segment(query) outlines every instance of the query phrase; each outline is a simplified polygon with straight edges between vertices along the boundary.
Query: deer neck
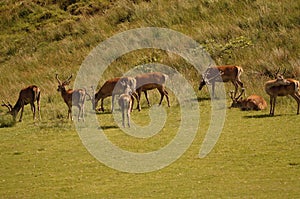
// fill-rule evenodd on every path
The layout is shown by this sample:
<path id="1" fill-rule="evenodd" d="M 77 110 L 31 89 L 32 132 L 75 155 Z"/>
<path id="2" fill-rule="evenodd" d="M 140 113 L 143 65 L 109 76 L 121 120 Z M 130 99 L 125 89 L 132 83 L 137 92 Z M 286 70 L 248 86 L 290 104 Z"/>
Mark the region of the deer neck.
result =
<path id="1" fill-rule="evenodd" d="M 61 96 L 63 97 L 67 95 L 67 92 L 64 86 L 61 90 Z"/>
<path id="2" fill-rule="evenodd" d="M 11 111 L 13 113 L 18 113 L 20 110 L 22 106 L 22 100 L 19 98 L 15 105 L 13 107 Z"/>

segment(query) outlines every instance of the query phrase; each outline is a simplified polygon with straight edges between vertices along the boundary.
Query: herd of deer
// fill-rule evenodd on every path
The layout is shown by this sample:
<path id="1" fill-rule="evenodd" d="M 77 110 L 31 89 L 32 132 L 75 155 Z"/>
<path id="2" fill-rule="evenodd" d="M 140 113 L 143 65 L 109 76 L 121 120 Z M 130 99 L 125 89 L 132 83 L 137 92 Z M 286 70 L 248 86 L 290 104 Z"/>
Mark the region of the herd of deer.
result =
<path id="1" fill-rule="evenodd" d="M 118 103 L 121 109 L 122 115 L 122 124 L 125 128 L 125 117 L 127 117 L 127 123 L 130 128 L 130 114 L 133 108 L 134 98 L 137 100 L 137 108 L 140 112 L 141 108 L 140 101 L 141 93 L 144 92 L 148 105 L 150 106 L 150 104 L 147 93 L 148 90 L 157 89 L 161 96 L 159 104 L 160 106 L 165 95 L 169 108 L 170 106 L 168 94 L 165 88 L 165 84 L 168 78 L 168 75 L 158 72 L 139 74 L 135 77 L 120 77 L 111 79 L 105 82 L 97 93 L 92 87 L 93 95 L 89 95 L 85 89 L 72 89 L 66 90 L 66 86 L 71 82 L 72 75 L 64 81 L 62 82 L 56 73 L 56 79 L 58 82 L 58 90 L 68 107 L 68 119 L 72 117 L 72 106 L 77 106 L 79 110 L 78 116 L 78 120 L 83 119 L 84 121 L 84 105 L 87 95 L 92 102 L 93 110 L 96 110 L 98 105 L 99 100 L 101 100 L 100 110 L 104 112 L 103 100 L 112 95 L 112 104 L 111 111 L 114 112 L 114 100 L 116 95 L 119 95 Z M 236 90 L 230 92 L 232 103 L 231 107 L 237 107 L 243 110 L 261 110 L 266 109 L 267 104 L 263 97 L 256 95 L 251 95 L 245 99 L 241 97 L 244 93 L 245 89 L 240 77 L 243 72 L 242 68 L 238 66 L 219 66 L 215 67 L 209 67 L 202 76 L 202 80 L 200 81 L 199 90 L 203 88 L 204 85 L 212 85 L 212 98 L 215 98 L 215 82 L 232 82 Z M 265 91 L 270 97 L 270 116 L 274 115 L 277 96 L 285 96 L 290 95 L 298 102 L 297 114 L 299 114 L 300 98 L 299 86 L 300 87 L 299 81 L 289 78 L 284 79 L 283 74 L 279 75 L 279 69 L 275 75 L 276 78 L 265 83 Z M 14 106 L 3 101 L 2 105 L 8 108 L 8 113 L 12 115 L 14 120 L 21 108 L 21 113 L 19 121 L 22 121 L 23 110 L 25 105 L 30 103 L 34 121 L 36 118 L 36 111 L 35 102 L 37 102 L 37 106 L 39 117 L 40 119 L 40 89 L 34 84 L 20 91 L 18 100 Z M 236 97 L 239 87 L 241 87 L 241 93 Z"/>

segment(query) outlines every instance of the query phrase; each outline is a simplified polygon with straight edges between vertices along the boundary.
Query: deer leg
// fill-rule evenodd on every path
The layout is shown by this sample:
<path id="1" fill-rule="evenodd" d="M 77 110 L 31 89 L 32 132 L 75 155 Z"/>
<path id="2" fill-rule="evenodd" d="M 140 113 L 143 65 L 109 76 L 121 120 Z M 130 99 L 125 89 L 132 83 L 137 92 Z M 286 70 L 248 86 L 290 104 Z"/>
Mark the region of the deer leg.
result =
<path id="1" fill-rule="evenodd" d="M 274 116 L 275 108 L 276 101 L 276 97 L 274 96 L 272 96 L 270 100 L 270 104 L 271 106 L 270 111 L 270 115 L 273 116 Z"/>
<path id="2" fill-rule="evenodd" d="M 147 91 L 145 89 L 144 94 L 146 99 L 149 107 L 151 106 L 150 101 L 149 102 Z"/>
<path id="3" fill-rule="evenodd" d="M 215 98 L 215 82 L 212 82 L 212 98 Z"/>
<path id="4" fill-rule="evenodd" d="M 22 105 L 21 110 L 20 119 L 19 117 L 19 122 L 22 122 L 22 118 L 24 109 L 24 105 Z"/>
<path id="5" fill-rule="evenodd" d="M 68 115 L 67 119 L 69 119 L 70 118 L 73 122 L 72 111 L 72 107 L 68 107 Z"/>
<path id="6" fill-rule="evenodd" d="M 138 90 L 137 93 L 137 108 L 140 112 L 141 110 L 140 100 L 141 98 L 141 90 Z"/>
<path id="7" fill-rule="evenodd" d="M 41 120 L 40 107 L 40 101 L 38 99 L 37 103 L 37 107 L 38 111 L 39 120 Z"/>
<path id="8" fill-rule="evenodd" d="M 274 97 L 270 96 L 270 111 L 269 115 L 272 115 L 273 102 L 273 98 Z"/>
<path id="9" fill-rule="evenodd" d="M 104 101 L 103 103 L 104 99 L 105 98 L 101 98 L 101 108 L 100 108 L 103 113 L 104 111 L 104 107 L 103 105 Z"/>
<path id="10" fill-rule="evenodd" d="M 37 100 L 37 104 L 38 114 L 39 120 L 41 120 L 40 109 L 40 98 L 41 94 L 39 93 L 38 92 Z"/>
<path id="11" fill-rule="evenodd" d="M 114 109 L 114 103 L 115 95 L 113 93 L 112 98 L 111 112 L 113 113 Z"/>
<path id="12" fill-rule="evenodd" d="M 164 90 L 164 94 L 166 97 L 168 105 L 168 107 L 170 107 L 169 96 L 168 98 L 168 93 L 164 88 L 163 92 Z"/>
<path id="13" fill-rule="evenodd" d="M 297 116 L 299 114 L 300 102 L 300 96 L 296 95 L 298 94 L 292 94 L 294 95 L 290 95 L 296 100 L 297 104 Z"/>
<path id="14" fill-rule="evenodd" d="M 132 96 L 131 94 L 131 98 L 132 102 L 130 108 L 130 112 L 134 111 L 133 110 L 134 102 L 134 96 L 133 95 L 135 95 L 134 93 Z"/>
<path id="15" fill-rule="evenodd" d="M 122 112 L 122 125 L 125 129 L 125 112 L 124 107 L 120 108 L 123 110 L 121 110 Z"/>
<path id="16" fill-rule="evenodd" d="M 82 106 L 79 105 L 77 106 L 79 110 L 78 117 L 78 121 L 80 121 L 80 118 L 82 110 Z"/>
<path id="17" fill-rule="evenodd" d="M 36 110 L 34 102 L 29 105 L 31 105 L 31 109 L 33 113 L 33 120 L 36 120 Z"/>
<path id="18" fill-rule="evenodd" d="M 130 127 L 130 107 L 128 107 L 127 113 L 127 117 L 128 127 Z"/>
<path id="19" fill-rule="evenodd" d="M 237 81 L 238 85 L 242 88 L 244 88 L 244 86 L 243 81 L 242 83 L 240 79 L 237 79 Z"/>
<path id="20" fill-rule="evenodd" d="M 162 88 L 158 89 L 160 93 L 161 97 L 159 104 L 159 106 L 160 106 L 164 97 L 164 93 L 162 89 L 160 89 Z"/>
<path id="21" fill-rule="evenodd" d="M 82 108 L 81 112 L 83 121 L 85 121 L 84 112 L 84 104 L 82 104 Z M 84 103 L 84 102 L 83 101 L 83 103 Z"/>
<path id="22" fill-rule="evenodd" d="M 238 83 L 234 81 L 232 81 L 233 84 L 235 88 L 234 95 L 234 99 L 236 97 L 238 90 Z"/>

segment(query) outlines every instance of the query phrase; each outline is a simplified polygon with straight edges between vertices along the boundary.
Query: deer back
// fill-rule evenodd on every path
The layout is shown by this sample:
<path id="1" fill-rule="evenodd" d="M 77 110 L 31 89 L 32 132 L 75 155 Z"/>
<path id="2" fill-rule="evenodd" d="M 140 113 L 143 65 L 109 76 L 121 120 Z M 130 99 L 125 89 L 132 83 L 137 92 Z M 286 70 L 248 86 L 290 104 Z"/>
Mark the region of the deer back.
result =
<path id="1" fill-rule="evenodd" d="M 264 99 L 264 98 L 258 95 L 250 95 L 249 97 L 242 102 L 242 107 L 241 105 L 242 110 L 263 110 L 267 108 L 267 103 Z"/>
<path id="2" fill-rule="evenodd" d="M 95 95 L 95 99 L 98 101 L 99 99 L 104 98 L 111 96 L 112 96 L 112 94 L 117 83 L 120 79 L 119 77 L 115 78 L 114 78 L 106 81 Z"/>
<path id="3" fill-rule="evenodd" d="M 267 81 L 265 84 L 265 89 L 266 93 L 272 96 L 284 96 L 299 92 L 299 81 L 293 79 L 287 78 L 289 79 L 277 80 L 279 79 L 271 80 Z"/>
<path id="4" fill-rule="evenodd" d="M 166 83 L 168 76 L 165 74 L 158 72 L 154 72 L 150 73 L 146 73 L 138 75 L 135 77 L 136 81 L 136 86 L 137 88 L 141 88 L 141 87 L 148 90 L 150 89 L 157 88 L 157 85 L 163 85 Z"/>
<path id="5" fill-rule="evenodd" d="M 239 78 L 243 70 L 240 66 L 236 66 L 226 65 L 228 66 L 224 66 L 210 67 L 208 68 L 203 75 L 202 81 L 200 82 L 205 81 L 206 83 L 217 82 L 223 82 L 234 81 Z M 204 84 L 203 82 L 202 84 Z"/>

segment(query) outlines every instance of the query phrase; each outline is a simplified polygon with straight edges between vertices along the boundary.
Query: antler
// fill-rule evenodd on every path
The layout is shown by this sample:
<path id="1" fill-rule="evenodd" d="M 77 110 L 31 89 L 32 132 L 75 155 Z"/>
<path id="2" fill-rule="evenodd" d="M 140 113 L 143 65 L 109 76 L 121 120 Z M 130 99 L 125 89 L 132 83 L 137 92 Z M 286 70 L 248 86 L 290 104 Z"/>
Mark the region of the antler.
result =
<path id="1" fill-rule="evenodd" d="M 94 96 L 95 93 L 95 87 L 93 86 L 91 86 L 91 89 Z"/>
<path id="2" fill-rule="evenodd" d="M 68 85 L 69 84 L 72 77 L 72 73 L 63 83 L 63 84 Z"/>
<path id="3" fill-rule="evenodd" d="M 0 106 L 4 106 L 8 108 L 10 112 L 12 110 L 12 106 L 9 102 L 6 104 L 3 99 L 2 102 L 3 104 Z"/>
<path id="4" fill-rule="evenodd" d="M 276 78 L 280 70 L 280 68 L 278 68 L 278 69 L 274 76 Z"/>
<path id="5" fill-rule="evenodd" d="M 61 84 L 61 82 L 58 77 L 58 74 L 55 75 L 57 76 L 55 76 L 59 84 L 60 86 Z"/>
<path id="6" fill-rule="evenodd" d="M 235 98 L 237 99 L 235 100 L 237 100 L 244 94 L 245 90 L 245 88 L 242 88 L 242 90 L 239 96 Z"/>
<path id="7" fill-rule="evenodd" d="M 286 68 L 285 68 L 282 74 L 283 77 L 286 72 Z"/>
<path id="8" fill-rule="evenodd" d="M 234 96 L 234 91 L 230 91 L 230 96 L 233 101 L 235 101 L 234 97 L 233 94 Z"/>

